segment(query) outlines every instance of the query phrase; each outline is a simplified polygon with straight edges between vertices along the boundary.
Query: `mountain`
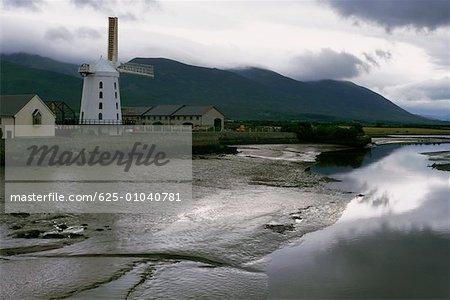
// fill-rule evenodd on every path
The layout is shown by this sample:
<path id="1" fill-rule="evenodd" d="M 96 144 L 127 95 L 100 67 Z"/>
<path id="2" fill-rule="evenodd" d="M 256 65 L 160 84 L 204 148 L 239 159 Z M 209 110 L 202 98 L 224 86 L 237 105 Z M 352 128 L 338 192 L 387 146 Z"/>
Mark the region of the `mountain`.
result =
<path id="1" fill-rule="evenodd" d="M 127 74 L 122 74 L 120 78 L 122 106 L 148 106 L 158 104 L 214 105 L 225 114 L 228 119 L 266 119 L 270 120 L 283 119 L 334 121 L 352 121 L 394 123 L 429 123 L 433 121 L 408 113 L 377 93 L 350 82 L 329 80 L 309 82 L 300 82 L 272 71 L 255 68 L 224 70 L 194 66 L 163 58 L 134 58 L 132 62 L 154 65 L 155 71 L 155 79 Z M 36 93 L 46 100 L 55 99 L 64 101 L 78 110 L 81 96 L 82 80 L 74 71 L 78 66 L 59 62 L 43 57 L 25 54 L 1 56 L 1 68 L 0 89 L 2 94 Z"/>
<path id="2" fill-rule="evenodd" d="M 65 63 L 61 62 L 48 58 L 37 55 L 30 54 L 24 53 L 15 53 L 13 54 L 2 54 L 0 57 L 1 61 L 6 61 L 28 67 L 38 69 L 50 71 L 65 74 L 71 76 L 77 77 L 81 77 L 78 72 L 78 66 L 73 64 Z"/>
<path id="3" fill-rule="evenodd" d="M 382 96 L 368 89 L 350 82 L 346 81 L 325 80 L 306 82 L 300 82 L 271 71 L 257 68 L 248 68 L 246 69 L 231 70 L 234 72 L 271 88 L 274 93 L 278 93 L 292 101 L 287 103 L 298 112 L 306 111 L 305 115 L 310 115 L 320 118 L 335 117 L 350 120 L 362 120 L 374 122 L 394 121 L 407 123 L 424 121 L 424 118 L 409 113 Z"/>
<path id="4" fill-rule="evenodd" d="M 71 107 L 78 108 L 80 103 L 82 88 L 82 81 L 81 77 L 77 77 L 66 75 L 61 73 L 27 67 L 22 65 L 12 63 L 2 60 L 0 62 L 0 93 L 4 95 L 7 94 L 38 94 L 40 98 L 46 101 L 56 100 L 59 101 L 66 101 Z"/>

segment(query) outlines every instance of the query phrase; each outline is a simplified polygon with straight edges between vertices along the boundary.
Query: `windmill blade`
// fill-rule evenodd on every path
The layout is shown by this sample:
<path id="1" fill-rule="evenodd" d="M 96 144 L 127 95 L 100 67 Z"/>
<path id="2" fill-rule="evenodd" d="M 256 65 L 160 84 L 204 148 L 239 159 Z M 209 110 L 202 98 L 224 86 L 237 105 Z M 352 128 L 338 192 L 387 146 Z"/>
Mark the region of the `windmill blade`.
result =
<path id="1" fill-rule="evenodd" d="M 120 65 L 117 69 L 119 72 L 124 73 L 139 75 L 154 78 L 154 69 L 152 65 L 141 64 L 135 63 L 127 63 Z"/>

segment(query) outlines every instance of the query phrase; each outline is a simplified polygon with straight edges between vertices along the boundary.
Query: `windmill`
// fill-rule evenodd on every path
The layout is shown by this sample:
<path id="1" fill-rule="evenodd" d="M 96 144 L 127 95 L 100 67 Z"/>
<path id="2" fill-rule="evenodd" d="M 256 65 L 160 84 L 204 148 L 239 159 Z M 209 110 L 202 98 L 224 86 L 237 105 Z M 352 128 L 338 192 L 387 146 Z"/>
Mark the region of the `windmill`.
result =
<path id="1" fill-rule="evenodd" d="M 82 64 L 79 68 L 79 72 L 83 78 L 83 87 L 80 110 L 80 116 L 79 118 L 80 124 L 122 124 L 121 106 L 119 84 L 119 77 L 120 73 L 126 73 L 154 78 L 153 66 L 144 64 L 130 63 L 118 64 L 118 17 L 109 17 L 107 60 L 102 58 L 92 64 Z"/>

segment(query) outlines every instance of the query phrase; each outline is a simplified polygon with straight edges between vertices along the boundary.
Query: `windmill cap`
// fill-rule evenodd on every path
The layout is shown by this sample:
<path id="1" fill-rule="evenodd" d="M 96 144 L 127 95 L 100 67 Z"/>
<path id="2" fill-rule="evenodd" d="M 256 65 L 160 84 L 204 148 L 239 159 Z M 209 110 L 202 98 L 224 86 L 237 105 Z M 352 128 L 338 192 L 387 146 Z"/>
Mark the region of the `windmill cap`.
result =
<path id="1" fill-rule="evenodd" d="M 119 73 L 113 65 L 113 63 L 108 60 L 101 58 L 99 60 L 90 66 L 90 71 L 97 74 L 100 73 L 105 73 L 113 76 L 116 75 L 117 75 L 118 77 Z"/>

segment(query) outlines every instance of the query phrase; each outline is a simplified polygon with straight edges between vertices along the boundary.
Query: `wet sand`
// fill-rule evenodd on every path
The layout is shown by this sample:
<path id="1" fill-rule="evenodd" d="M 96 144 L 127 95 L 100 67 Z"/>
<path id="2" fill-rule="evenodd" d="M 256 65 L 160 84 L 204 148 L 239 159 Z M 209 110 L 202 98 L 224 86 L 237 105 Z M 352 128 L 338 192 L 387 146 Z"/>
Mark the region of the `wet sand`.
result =
<path id="1" fill-rule="evenodd" d="M 267 277 L 264 273 L 267 255 L 287 244 L 296 244 L 304 234 L 332 225 L 340 216 L 346 205 L 355 195 L 331 190 L 324 185 L 331 179 L 314 174 L 309 170 L 316 156 L 323 151 L 344 149 L 340 146 L 320 145 L 250 145 L 241 147 L 238 155 L 204 157 L 193 161 L 193 201 L 176 207 L 159 206 L 150 214 L 93 214 L 89 215 L 5 214 L 0 216 L 2 282 L 0 286 L 1 299 L 69 297 L 90 299 L 95 298 L 121 299 L 156 298 L 175 298 L 188 295 L 195 297 L 261 298 L 267 293 Z"/>

